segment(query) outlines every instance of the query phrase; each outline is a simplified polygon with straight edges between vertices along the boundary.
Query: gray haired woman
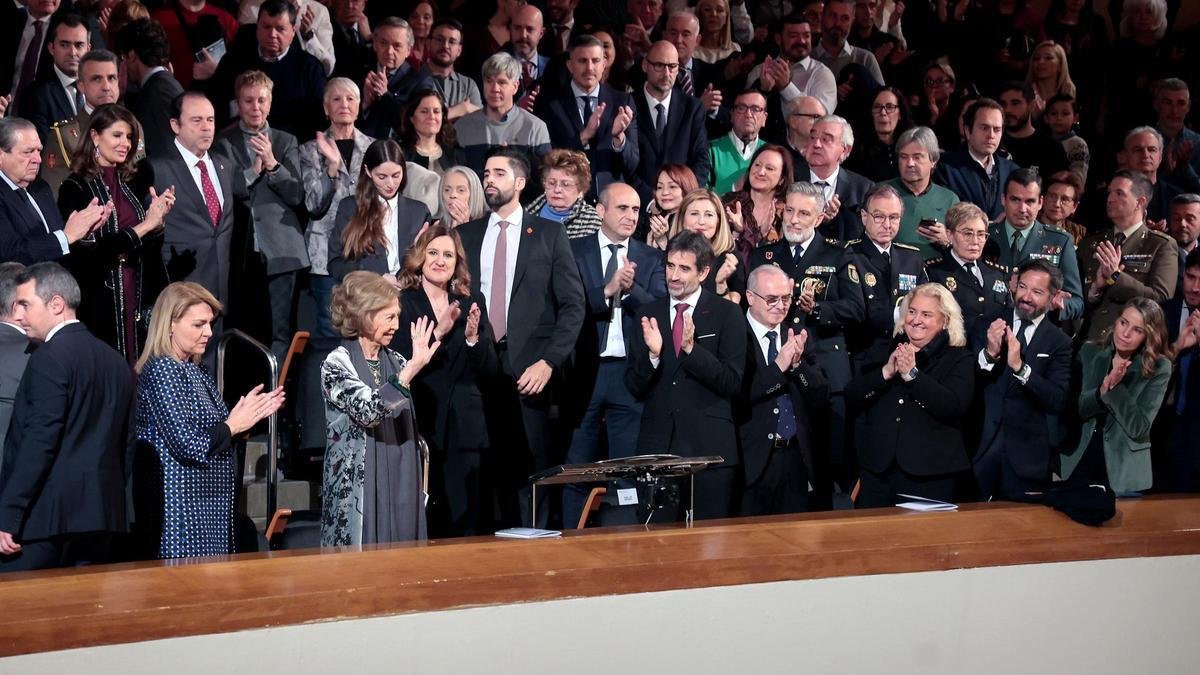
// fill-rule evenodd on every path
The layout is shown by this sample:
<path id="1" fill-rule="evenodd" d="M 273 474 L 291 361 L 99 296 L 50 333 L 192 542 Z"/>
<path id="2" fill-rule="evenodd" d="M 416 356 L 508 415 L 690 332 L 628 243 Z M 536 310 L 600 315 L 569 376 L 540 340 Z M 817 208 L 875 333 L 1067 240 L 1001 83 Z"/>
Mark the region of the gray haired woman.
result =
<path id="1" fill-rule="evenodd" d="M 345 339 L 321 364 L 321 380 L 325 403 L 327 440 L 322 489 L 321 546 L 350 546 L 426 538 L 422 461 L 419 456 L 410 385 L 441 344 L 434 337 L 434 323 L 423 316 L 409 326 L 413 344 L 410 360 L 387 348 L 399 328 L 400 309 L 398 296 L 392 284 L 374 272 L 351 271 L 333 291 L 331 309 L 333 324 Z"/>

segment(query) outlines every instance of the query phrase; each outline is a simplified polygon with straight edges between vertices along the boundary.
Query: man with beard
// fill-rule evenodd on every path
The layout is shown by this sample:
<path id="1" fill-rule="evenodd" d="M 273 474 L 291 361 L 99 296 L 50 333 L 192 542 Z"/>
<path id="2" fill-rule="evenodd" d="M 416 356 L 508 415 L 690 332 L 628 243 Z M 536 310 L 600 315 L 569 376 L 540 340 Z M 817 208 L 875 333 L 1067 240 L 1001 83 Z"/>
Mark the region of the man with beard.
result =
<path id="1" fill-rule="evenodd" d="M 785 104 L 803 96 L 810 96 L 817 99 L 827 112 L 833 111 L 837 104 L 837 89 L 834 74 L 829 67 L 812 57 L 812 30 L 807 20 L 801 14 L 793 14 L 783 20 L 774 38 L 781 51 L 778 57 L 766 57 L 762 63 L 751 70 L 747 78 L 747 87 L 756 87 L 768 95 L 771 111 L 780 110 Z"/>
<path id="2" fill-rule="evenodd" d="M 1200 252 L 1194 249 L 1188 255 L 1183 265 L 1184 271 L 1179 296 L 1163 303 L 1163 311 L 1176 360 L 1174 377 L 1164 401 L 1164 406 L 1156 417 L 1153 440 L 1156 489 L 1171 492 L 1200 492 L 1200 445 L 1196 442 L 1200 434 L 1200 303 Z M 1165 456 L 1159 457 L 1159 451 L 1165 451 Z"/>
<path id="3" fill-rule="evenodd" d="M 669 41 L 656 42 L 641 64 L 647 80 L 641 91 L 633 96 L 639 147 L 639 162 L 632 183 L 638 191 L 643 203 L 649 203 L 652 198 L 660 167 L 672 163 L 688 166 L 694 173 L 699 185 L 707 185 L 711 172 L 708 138 L 705 128 L 705 114 L 699 100 L 678 91 L 674 86 L 679 67 L 678 51 Z"/>
<path id="4" fill-rule="evenodd" d="M 1045 317 L 1063 281 L 1061 270 L 1044 260 L 1032 259 L 1019 266 L 1017 278 L 1015 310 L 1002 312 L 988 323 L 983 334 L 973 336 L 972 344 L 983 344 L 977 355 L 977 381 L 982 384 L 985 411 L 979 449 L 974 461 L 975 472 L 983 497 L 1027 501 L 1049 488 L 1051 476 L 1051 461 L 1062 438 L 1056 417 L 1067 408 L 1072 358 L 1071 339 Z"/>
<path id="5" fill-rule="evenodd" d="M 963 118 L 963 124 L 966 129 L 966 141 L 960 148 L 947 153 L 939 163 L 935 175 L 935 180 L 955 193 L 961 200 L 975 203 L 992 219 L 1004 212 L 1003 191 L 1009 175 L 1018 167 L 1010 160 L 997 153 L 1003 130 L 1003 108 L 995 100 L 983 98 L 976 101 L 967 108 Z"/>
<path id="6" fill-rule="evenodd" d="M 549 81 L 557 78 L 546 78 L 552 62 L 550 56 L 538 53 L 538 46 L 544 34 L 544 21 L 542 12 L 532 4 L 521 4 L 509 20 L 510 42 L 501 49 L 515 58 L 519 64 L 519 72 L 517 99 L 521 101 L 521 107 L 526 110 L 532 110 L 542 92 L 542 84 L 548 85 L 545 98 L 552 97 L 560 83 Z"/>
<path id="7" fill-rule="evenodd" d="M 551 55 L 555 56 L 566 51 L 571 33 L 576 23 L 574 12 L 580 0 L 547 0 L 545 7 L 546 16 L 549 20 L 550 26 L 539 45 L 539 50 Z"/>
<path id="8" fill-rule="evenodd" d="M 751 255 L 749 266 L 752 272 L 761 265 L 777 265 L 792 278 L 793 291 L 787 328 L 807 331 L 806 352 L 821 370 L 828 382 L 830 417 L 815 429 L 818 446 L 831 448 L 830 457 L 818 456 L 810 479 L 816 491 L 810 506 L 815 509 L 829 508 L 833 480 L 844 478 L 846 435 L 846 412 L 843 391 L 852 374 L 845 334 L 846 327 L 861 322 L 865 315 L 864 299 L 860 287 L 861 280 L 847 253 L 836 241 L 819 236 L 817 230 L 825 207 L 823 190 L 806 182 L 796 182 L 787 189 L 782 220 L 782 240 L 757 248 Z M 832 472 L 825 464 L 826 458 L 832 462 Z"/>
<path id="9" fill-rule="evenodd" d="M 422 68 L 423 74 L 428 76 L 448 107 L 447 119 L 444 123 L 458 119 L 467 114 L 479 110 L 482 106 L 479 89 L 474 80 L 456 71 L 454 66 L 462 53 L 462 25 L 456 20 L 449 18 L 442 18 L 431 29 L 429 59 Z"/>
<path id="10" fill-rule="evenodd" d="M 825 4 L 822 16 L 822 31 L 819 44 L 813 50 L 815 58 L 826 65 L 832 72 L 836 80 L 846 65 L 855 64 L 862 65 L 880 86 L 885 83 L 879 64 L 874 54 L 865 49 L 851 45 L 847 41 L 853 21 L 853 3 L 849 0 L 829 0 Z"/>
<path id="11" fill-rule="evenodd" d="M 1200 237 L 1200 195 L 1193 193 L 1186 193 L 1177 196 L 1173 199 L 1170 207 L 1169 232 L 1176 241 L 1179 251 L 1179 274 L 1175 297 L 1180 297 L 1183 292 L 1183 280 L 1186 257 L 1198 248 L 1197 242 Z"/>
<path id="12" fill-rule="evenodd" d="M 1062 144 L 1054 139 L 1048 132 L 1034 127 L 1032 123 L 1034 94 L 1032 85 L 1013 82 L 1001 89 L 1000 102 L 1003 107 L 1004 125 L 1005 130 L 1002 145 L 1017 165 L 1027 168 L 1037 168 L 1041 175 L 1047 176 L 1069 168 L 1069 162 Z"/>
<path id="13" fill-rule="evenodd" d="M 586 311 L 582 284 L 564 229 L 556 223 L 523 212 L 519 199 L 529 179 L 530 168 L 521 151 L 501 146 L 488 157 L 482 176 L 489 215 L 458 227 L 470 267 L 473 291 L 483 295 L 501 363 L 501 372 L 484 397 L 490 436 L 496 441 L 483 469 L 488 490 L 493 490 L 501 508 L 501 528 L 521 525 L 545 526 L 548 511 L 530 514 L 526 477 L 551 465 L 547 444 L 549 416 L 552 401 L 550 381 L 555 371 L 561 369 L 574 348 Z M 484 503 L 491 504 L 491 492 Z"/>
<path id="14" fill-rule="evenodd" d="M 1088 339 L 1100 343 L 1106 338 L 1129 299 L 1143 297 L 1160 303 L 1174 296 L 1178 275 L 1178 246 L 1167 234 L 1148 228 L 1144 221 L 1145 207 L 1152 193 L 1149 180 L 1137 173 L 1121 170 L 1108 183 L 1107 214 L 1114 228 L 1095 232 L 1082 240 L 1078 249 L 1079 265 L 1082 277 L 1090 282 L 1086 296 L 1088 307 L 1086 322 Z"/>
<path id="15" fill-rule="evenodd" d="M 984 250 L 984 257 L 1006 270 L 1014 270 L 1029 259 L 1044 259 L 1062 271 L 1063 282 L 1052 303 L 1051 309 L 1057 311 L 1059 321 L 1082 319 L 1085 306 L 1074 239 L 1069 233 L 1043 224 L 1036 219 L 1043 202 L 1041 195 L 1041 180 L 1036 171 L 1028 169 L 1018 169 L 1009 176 L 1004 187 L 1004 220 L 989 226 L 989 238 Z"/>
<path id="16" fill-rule="evenodd" d="M 976 323 L 985 317 L 998 315 L 1012 304 L 1006 272 L 993 263 L 981 260 L 988 234 L 988 225 L 985 215 L 977 206 L 968 202 L 961 202 L 950 208 L 946 215 L 946 223 L 951 245 L 946 257 L 927 262 L 930 280 L 944 285 L 954 296 L 962 311 L 964 326 L 969 335 L 973 335 Z"/>

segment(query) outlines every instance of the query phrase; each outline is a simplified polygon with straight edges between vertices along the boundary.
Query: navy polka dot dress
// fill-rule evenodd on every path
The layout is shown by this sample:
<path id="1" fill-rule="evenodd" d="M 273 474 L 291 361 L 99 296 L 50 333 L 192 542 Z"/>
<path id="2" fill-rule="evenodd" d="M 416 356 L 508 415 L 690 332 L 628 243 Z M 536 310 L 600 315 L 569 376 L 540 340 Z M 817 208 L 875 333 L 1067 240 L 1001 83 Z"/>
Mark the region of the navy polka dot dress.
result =
<path id="1" fill-rule="evenodd" d="M 160 357 L 147 362 L 138 381 L 137 396 L 136 433 L 139 447 L 138 472 L 144 495 L 139 501 L 137 516 L 140 527 L 149 524 L 158 540 L 158 557 L 171 558 L 225 554 L 234 552 L 233 509 L 236 480 L 236 457 L 227 428 L 222 424 L 228 416 L 228 410 L 211 378 L 197 364 Z"/>

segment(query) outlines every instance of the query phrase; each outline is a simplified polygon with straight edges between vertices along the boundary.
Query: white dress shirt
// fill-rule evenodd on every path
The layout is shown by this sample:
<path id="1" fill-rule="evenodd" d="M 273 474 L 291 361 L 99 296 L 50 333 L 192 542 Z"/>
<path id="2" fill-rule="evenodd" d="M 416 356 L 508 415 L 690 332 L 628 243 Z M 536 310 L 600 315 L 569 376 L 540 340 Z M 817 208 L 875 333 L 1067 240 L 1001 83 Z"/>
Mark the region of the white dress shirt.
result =
<path id="1" fill-rule="evenodd" d="M 516 269 L 516 263 L 521 239 L 520 235 L 523 223 L 523 210 L 519 204 L 513 207 L 513 212 L 503 217 L 494 212 L 489 215 L 488 225 L 485 231 L 480 253 L 480 292 L 487 301 L 491 299 L 491 283 L 496 247 L 500 229 L 498 224 L 502 219 L 510 224 L 506 229 L 506 289 L 505 304 L 506 318 L 511 305 L 511 298 Z M 489 307 L 487 311 L 492 312 L 493 308 Z"/>
<path id="2" fill-rule="evenodd" d="M 71 324 L 79 323 L 79 319 L 67 319 L 50 329 L 47 334 L 44 342 L 48 342 L 64 327 Z"/>
<path id="3" fill-rule="evenodd" d="M 749 162 L 757 149 L 761 138 L 757 137 L 748 142 L 744 142 L 731 130 L 728 135 L 735 149 L 738 150 L 743 160 Z"/>
<path id="4" fill-rule="evenodd" d="M 76 106 L 77 78 L 66 74 L 59 69 L 57 65 L 53 65 L 53 70 L 59 81 L 72 109 L 77 114 L 80 112 Z"/>
<path id="5" fill-rule="evenodd" d="M 802 257 L 815 238 L 816 234 L 816 228 L 810 230 L 807 238 L 794 244 L 788 244 L 793 258 L 794 260 L 797 256 Z"/>
<path id="6" fill-rule="evenodd" d="M 969 262 L 964 260 L 955 252 L 951 248 L 951 256 L 959 265 L 965 268 L 967 264 L 971 264 L 973 266 L 970 271 L 982 287 L 984 284 L 982 273 L 979 267 L 979 261 Z"/>
<path id="7" fill-rule="evenodd" d="M 1014 336 L 1018 331 L 1024 333 L 1024 342 L 1027 348 L 1029 343 L 1041 322 L 1045 317 L 1045 313 L 1042 314 L 1028 322 L 1022 321 L 1014 310 L 1012 316 L 1012 325 L 1014 329 Z M 985 345 L 980 351 L 978 355 L 977 362 L 980 368 L 985 371 L 991 372 L 996 364 L 989 362 L 987 358 L 987 349 Z M 1016 372 L 1014 375 L 1023 384 L 1027 383 L 1028 378 L 1020 378 Z M 1017 335 L 1019 341 L 1022 337 Z"/>
<path id="8" fill-rule="evenodd" d="M 746 318 L 748 323 L 756 338 L 757 343 L 765 361 L 769 367 L 772 363 L 769 355 L 769 351 L 772 341 L 765 334 L 770 331 L 775 331 L 774 345 L 777 351 L 781 346 L 781 330 L 779 326 L 769 327 L 760 323 L 747 311 Z"/>
<path id="9" fill-rule="evenodd" d="M 826 178 L 821 178 L 810 169 L 810 175 L 809 180 L 814 186 L 820 181 L 827 185 L 821 186 L 817 186 L 822 188 L 826 203 L 830 202 L 836 193 L 837 180 L 840 172 L 840 165 Z"/>
<path id="10" fill-rule="evenodd" d="M 648 108 L 652 122 L 657 125 L 657 119 L 658 113 L 655 106 L 662 104 L 663 108 L 663 114 L 668 120 L 671 105 L 673 89 L 668 90 L 666 97 L 661 101 L 655 98 L 649 91 L 648 87 L 644 87 L 643 92 Z M 652 127 L 651 131 L 656 127 Z"/>
<path id="11" fill-rule="evenodd" d="M 197 189 L 203 199 L 204 191 L 200 171 L 197 167 L 197 163 L 202 161 L 205 165 L 222 209 L 224 208 L 225 199 L 211 154 L 206 152 L 203 158 L 197 157 L 179 143 L 177 138 L 174 144 L 188 168 Z"/>
<path id="12" fill-rule="evenodd" d="M 674 349 L 671 336 L 676 313 L 676 306 L 682 303 L 687 303 L 688 307 L 684 312 L 685 316 L 692 317 L 703 289 L 698 287 L 692 294 L 682 299 L 677 299 L 672 296 L 669 301 L 668 324 L 664 326 L 660 325 L 659 330 L 663 337 L 663 350 Z M 653 368 L 657 368 L 661 362 L 661 353 L 659 358 L 650 357 L 650 361 Z"/>
<path id="13" fill-rule="evenodd" d="M 386 241 L 387 257 L 387 265 L 390 273 L 395 274 L 399 272 L 401 264 L 401 251 L 399 246 L 398 203 L 401 196 L 399 190 L 396 195 L 390 199 L 379 198 L 384 203 L 385 211 L 383 222 L 383 230 Z"/>
<path id="14" fill-rule="evenodd" d="M 30 203 L 41 220 L 46 232 L 54 235 L 59 241 L 62 254 L 66 255 L 70 252 L 69 247 L 69 242 L 64 231 L 60 229 L 52 231 L 49 226 L 44 213 L 31 194 L 26 191 L 25 193 Z M 0 176 L 8 187 L 15 191 L 21 189 L 5 174 L 0 171 Z"/>
<path id="15" fill-rule="evenodd" d="M 791 64 L 790 69 L 791 81 L 780 93 L 781 99 L 786 103 L 802 96 L 811 96 L 820 101 L 827 112 L 832 112 L 837 106 L 837 87 L 835 75 L 828 66 L 810 56 Z M 754 68 L 748 77 L 747 86 L 761 77 L 761 65 Z"/>
<path id="16" fill-rule="evenodd" d="M 600 357 L 607 357 L 624 358 L 626 354 L 623 331 L 623 311 L 620 303 L 613 303 L 613 310 L 610 318 L 606 344 L 601 346 Z M 606 237 L 602 230 L 597 230 L 597 236 L 600 253 L 601 271 L 605 270 L 613 253 L 609 248 L 609 244 L 617 244 L 623 247 L 617 250 L 618 258 L 617 267 L 618 271 L 628 260 L 628 254 L 629 240 L 613 241 Z"/>

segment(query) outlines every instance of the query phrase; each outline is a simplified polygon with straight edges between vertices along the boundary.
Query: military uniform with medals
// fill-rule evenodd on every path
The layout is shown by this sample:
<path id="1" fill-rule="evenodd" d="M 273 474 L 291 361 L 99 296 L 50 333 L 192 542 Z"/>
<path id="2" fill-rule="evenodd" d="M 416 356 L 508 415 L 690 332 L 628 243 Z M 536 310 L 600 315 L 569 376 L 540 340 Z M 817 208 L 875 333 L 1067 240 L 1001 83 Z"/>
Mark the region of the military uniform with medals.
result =
<path id="1" fill-rule="evenodd" d="M 55 123 L 50 130 L 43 150 L 41 176 L 49 185 L 57 199 L 59 188 L 71 171 L 71 167 L 76 153 L 82 144 L 83 137 L 90 125 L 92 114 L 84 110 L 75 117 Z M 145 134 L 139 121 L 137 130 L 138 136 L 138 145 L 135 152 L 135 161 L 140 161 L 146 158 L 144 140 Z"/>
<path id="2" fill-rule="evenodd" d="M 869 238 L 847 242 L 846 249 L 851 256 L 853 268 L 861 278 L 860 288 L 866 309 L 864 321 L 846 332 L 856 375 L 884 365 L 891 354 L 897 306 L 909 290 L 929 281 L 920 250 L 914 246 L 893 242 L 890 248 L 890 261 Z"/>
<path id="3" fill-rule="evenodd" d="M 973 334 L 973 326 L 980 317 L 997 316 L 1014 304 L 1010 293 L 1008 271 L 997 263 L 983 260 L 976 261 L 975 268 L 983 278 L 982 285 L 976 276 L 970 272 L 951 255 L 926 262 L 930 281 L 942 284 L 953 294 L 962 311 L 964 326 L 968 336 Z"/>
<path id="4" fill-rule="evenodd" d="M 1088 312 L 1085 318 L 1086 339 L 1099 342 L 1105 339 L 1128 301 L 1139 296 L 1161 303 L 1171 298 L 1175 293 L 1179 270 L 1178 245 L 1169 235 L 1149 229 L 1145 224 L 1140 224 L 1125 241 L 1123 235 L 1118 245 L 1118 234 L 1113 228 L 1091 234 L 1081 241 L 1078 254 L 1082 280 L 1086 287 L 1090 286 L 1099 265 L 1094 251 L 1101 241 L 1109 241 L 1119 248 L 1121 256 L 1121 270 L 1105 287 L 1096 301 L 1088 303 Z"/>

